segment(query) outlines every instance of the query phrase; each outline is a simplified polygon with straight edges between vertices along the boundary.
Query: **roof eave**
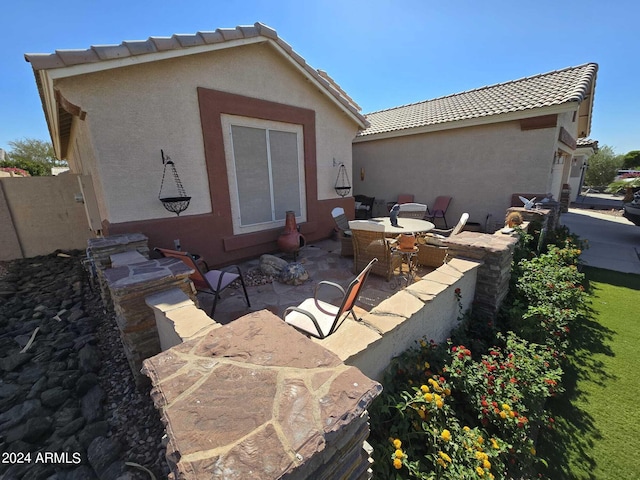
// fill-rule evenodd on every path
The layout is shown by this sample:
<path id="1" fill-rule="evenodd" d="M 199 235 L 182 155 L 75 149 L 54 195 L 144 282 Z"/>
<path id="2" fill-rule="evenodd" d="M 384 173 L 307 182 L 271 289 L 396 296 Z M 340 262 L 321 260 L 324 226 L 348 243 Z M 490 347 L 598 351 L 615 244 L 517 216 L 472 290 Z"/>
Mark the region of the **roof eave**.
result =
<path id="1" fill-rule="evenodd" d="M 46 121 L 56 157 L 63 160 L 67 152 L 63 152 L 62 141 L 60 134 L 60 124 L 58 114 L 58 104 L 56 98 L 52 79 L 50 77 L 47 70 L 34 71 Z"/>
<path id="2" fill-rule="evenodd" d="M 283 40 L 278 39 L 274 40 L 264 36 L 253 36 L 255 37 L 233 39 L 218 43 L 201 45 L 178 49 L 147 53 L 143 54 L 62 67 L 37 69 L 34 65 L 34 71 L 41 74 L 41 81 L 43 81 L 43 90 L 52 92 L 55 80 L 81 75 L 168 59 L 259 43 L 267 43 L 276 50 L 313 84 L 335 105 L 357 124 L 360 129 L 366 129 L 369 125 L 368 121 L 353 106 L 349 105 L 347 98 L 342 101 L 342 97 L 338 91 L 337 96 L 330 91 L 333 87 L 314 70 L 304 62 L 304 66 L 291 55 L 298 55 L 282 47 Z M 48 108 L 47 99 L 40 94 L 47 115 L 57 110 Z M 52 136 L 56 133 L 55 120 L 47 118 Z M 34 56 L 25 55 L 26 60 L 30 62 Z"/>
<path id="3" fill-rule="evenodd" d="M 446 122 L 417 127 L 389 131 L 366 135 L 361 135 L 354 138 L 353 143 L 357 143 L 422 134 L 448 130 L 507 122 L 545 115 L 558 114 L 573 111 L 580 104 L 577 102 L 569 102 L 559 105 L 543 107 L 514 112 L 511 112 Z"/>

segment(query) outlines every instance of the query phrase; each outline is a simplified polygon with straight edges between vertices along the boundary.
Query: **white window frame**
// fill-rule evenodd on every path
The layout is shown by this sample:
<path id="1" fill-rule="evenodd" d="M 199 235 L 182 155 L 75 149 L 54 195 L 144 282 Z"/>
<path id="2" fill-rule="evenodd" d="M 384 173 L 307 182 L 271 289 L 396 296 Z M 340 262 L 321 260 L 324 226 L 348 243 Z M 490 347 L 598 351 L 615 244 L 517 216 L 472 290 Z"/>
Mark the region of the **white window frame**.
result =
<path id="1" fill-rule="evenodd" d="M 307 221 L 306 203 L 305 172 L 303 141 L 303 129 L 302 125 L 253 118 L 226 114 L 222 114 L 221 118 L 227 174 L 230 197 L 233 231 L 236 235 L 256 232 L 284 226 L 284 219 L 275 219 L 271 221 L 247 225 L 241 225 L 241 219 L 240 200 L 232 136 L 232 126 L 247 127 L 265 130 L 267 145 L 269 145 L 269 131 L 273 130 L 282 132 L 295 133 L 297 141 L 298 179 L 300 195 L 300 214 L 296 216 L 297 223 Z M 271 196 L 272 218 L 275 216 L 273 200 L 273 184 L 270 151 L 267 152 L 269 167 L 269 178 L 264 180 L 269 181 L 271 188 Z"/>

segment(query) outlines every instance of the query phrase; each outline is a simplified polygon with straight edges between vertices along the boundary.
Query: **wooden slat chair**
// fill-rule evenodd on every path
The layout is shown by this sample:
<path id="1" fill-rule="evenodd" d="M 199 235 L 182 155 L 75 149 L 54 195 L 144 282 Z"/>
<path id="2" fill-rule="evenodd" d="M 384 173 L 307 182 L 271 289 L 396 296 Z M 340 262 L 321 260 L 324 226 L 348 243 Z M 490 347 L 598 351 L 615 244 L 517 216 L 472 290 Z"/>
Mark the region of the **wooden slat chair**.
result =
<path id="1" fill-rule="evenodd" d="M 382 276 L 389 281 L 396 268 L 400 267 L 401 261 L 400 257 L 392 254 L 392 248 L 397 242 L 393 239 L 385 237 L 384 227 L 381 223 L 365 220 L 356 220 L 348 222 L 352 233 L 354 252 L 354 272 L 358 272 L 362 269 L 374 258 L 378 259 L 373 268 L 372 273 Z"/>
<path id="2" fill-rule="evenodd" d="M 424 219 L 424 218 L 428 211 L 428 207 L 426 204 L 414 203 L 405 203 L 399 205 L 400 209 L 397 217 L 404 218 L 409 218 Z"/>
<path id="3" fill-rule="evenodd" d="M 234 282 L 235 280 L 239 279 L 242 287 L 247 305 L 250 309 L 250 302 L 242 274 L 240 268 L 236 265 L 231 265 L 219 270 L 209 270 L 205 262 L 198 260 L 192 255 L 186 252 L 160 248 L 153 249 L 162 256 L 178 258 L 195 271 L 189 276 L 197 290 L 214 296 L 213 303 L 210 314 L 213 317 L 221 292 Z M 199 264 L 204 264 L 206 271 L 203 271 Z"/>
<path id="4" fill-rule="evenodd" d="M 284 321 L 299 330 L 320 339 L 325 338 L 334 333 L 350 314 L 356 322 L 358 318 L 353 309 L 371 269 L 377 259 L 373 258 L 369 263 L 355 278 L 345 290 L 338 284 L 327 281 L 321 281 L 316 286 L 313 298 L 308 298 L 296 307 L 288 307 L 283 314 Z M 318 299 L 318 295 L 321 286 L 328 286 L 340 290 L 342 294 L 342 301 L 339 307 Z"/>

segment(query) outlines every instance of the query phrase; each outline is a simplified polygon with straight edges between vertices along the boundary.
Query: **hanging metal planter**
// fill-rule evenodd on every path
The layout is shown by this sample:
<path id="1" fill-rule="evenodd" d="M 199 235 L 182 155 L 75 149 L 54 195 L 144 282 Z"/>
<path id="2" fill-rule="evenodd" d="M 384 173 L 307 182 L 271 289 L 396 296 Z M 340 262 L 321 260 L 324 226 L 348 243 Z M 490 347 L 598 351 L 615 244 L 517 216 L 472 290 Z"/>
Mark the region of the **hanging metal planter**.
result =
<path id="1" fill-rule="evenodd" d="M 351 189 L 350 183 L 346 168 L 344 164 L 345 163 L 341 163 L 339 169 L 334 188 L 336 192 L 339 196 L 344 197 L 348 195 Z"/>
<path id="2" fill-rule="evenodd" d="M 179 216 L 180 213 L 187 209 L 190 203 L 191 197 L 187 195 L 178 175 L 175 165 L 167 154 L 166 158 L 162 149 L 161 154 L 164 167 L 160 190 L 158 197 L 165 209 Z M 165 177 L 167 173 L 167 167 L 170 168 L 175 188 L 171 188 L 170 186 L 165 186 Z"/>

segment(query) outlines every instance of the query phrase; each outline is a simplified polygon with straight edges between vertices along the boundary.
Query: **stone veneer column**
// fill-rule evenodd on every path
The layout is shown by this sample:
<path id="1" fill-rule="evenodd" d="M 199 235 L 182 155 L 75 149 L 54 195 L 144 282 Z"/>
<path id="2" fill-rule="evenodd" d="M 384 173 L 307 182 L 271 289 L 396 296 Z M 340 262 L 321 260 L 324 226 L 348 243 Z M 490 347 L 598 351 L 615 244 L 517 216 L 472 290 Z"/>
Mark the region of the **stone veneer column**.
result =
<path id="1" fill-rule="evenodd" d="M 457 235 L 447 238 L 445 243 L 449 248 L 448 252 L 450 257 L 464 258 L 478 260 L 484 263 L 478 268 L 477 279 L 473 309 L 482 311 L 490 315 L 495 316 L 508 292 L 511 272 L 511 266 L 514 250 L 518 239 L 508 235 L 494 235 L 463 231 Z"/>
<path id="2" fill-rule="evenodd" d="M 180 260 L 173 258 L 162 258 L 141 263 L 103 270 L 103 274 L 113 303 L 116 319 L 125 353 L 137 384 L 141 385 L 146 379 L 140 372 L 143 360 L 161 352 L 160 343 L 153 310 L 144 302 L 146 297 L 161 291 L 177 287 L 187 294 L 196 303 L 195 290 L 189 276 L 193 271 Z"/>
<path id="3" fill-rule="evenodd" d="M 308 339 L 270 312 L 264 310 L 247 315 L 144 361 L 144 373 L 150 377 L 153 384 L 152 397 L 163 418 L 168 436 L 167 457 L 172 470 L 170 478 L 177 479 L 316 479 L 371 479 L 369 455 L 363 447 L 369 433 L 367 408 L 382 389 L 381 385 L 363 375 L 357 368 L 344 365 L 336 355 Z"/>
<path id="4" fill-rule="evenodd" d="M 549 229 L 556 230 L 559 220 L 559 206 L 557 202 L 553 202 L 552 208 L 546 208 L 526 210 L 522 207 L 509 207 L 506 212 L 507 217 L 512 212 L 516 212 L 520 213 L 524 221 L 532 223 L 539 223 L 542 229 Z"/>
<path id="5" fill-rule="evenodd" d="M 107 310 L 111 311 L 113 307 L 109 294 L 109 290 L 103 275 L 104 270 L 111 267 L 111 255 L 131 251 L 136 251 L 148 259 L 149 257 L 148 238 L 144 235 L 140 233 L 134 233 L 132 234 L 122 234 L 88 239 L 87 245 L 87 256 L 94 268 L 104 305 Z"/>

